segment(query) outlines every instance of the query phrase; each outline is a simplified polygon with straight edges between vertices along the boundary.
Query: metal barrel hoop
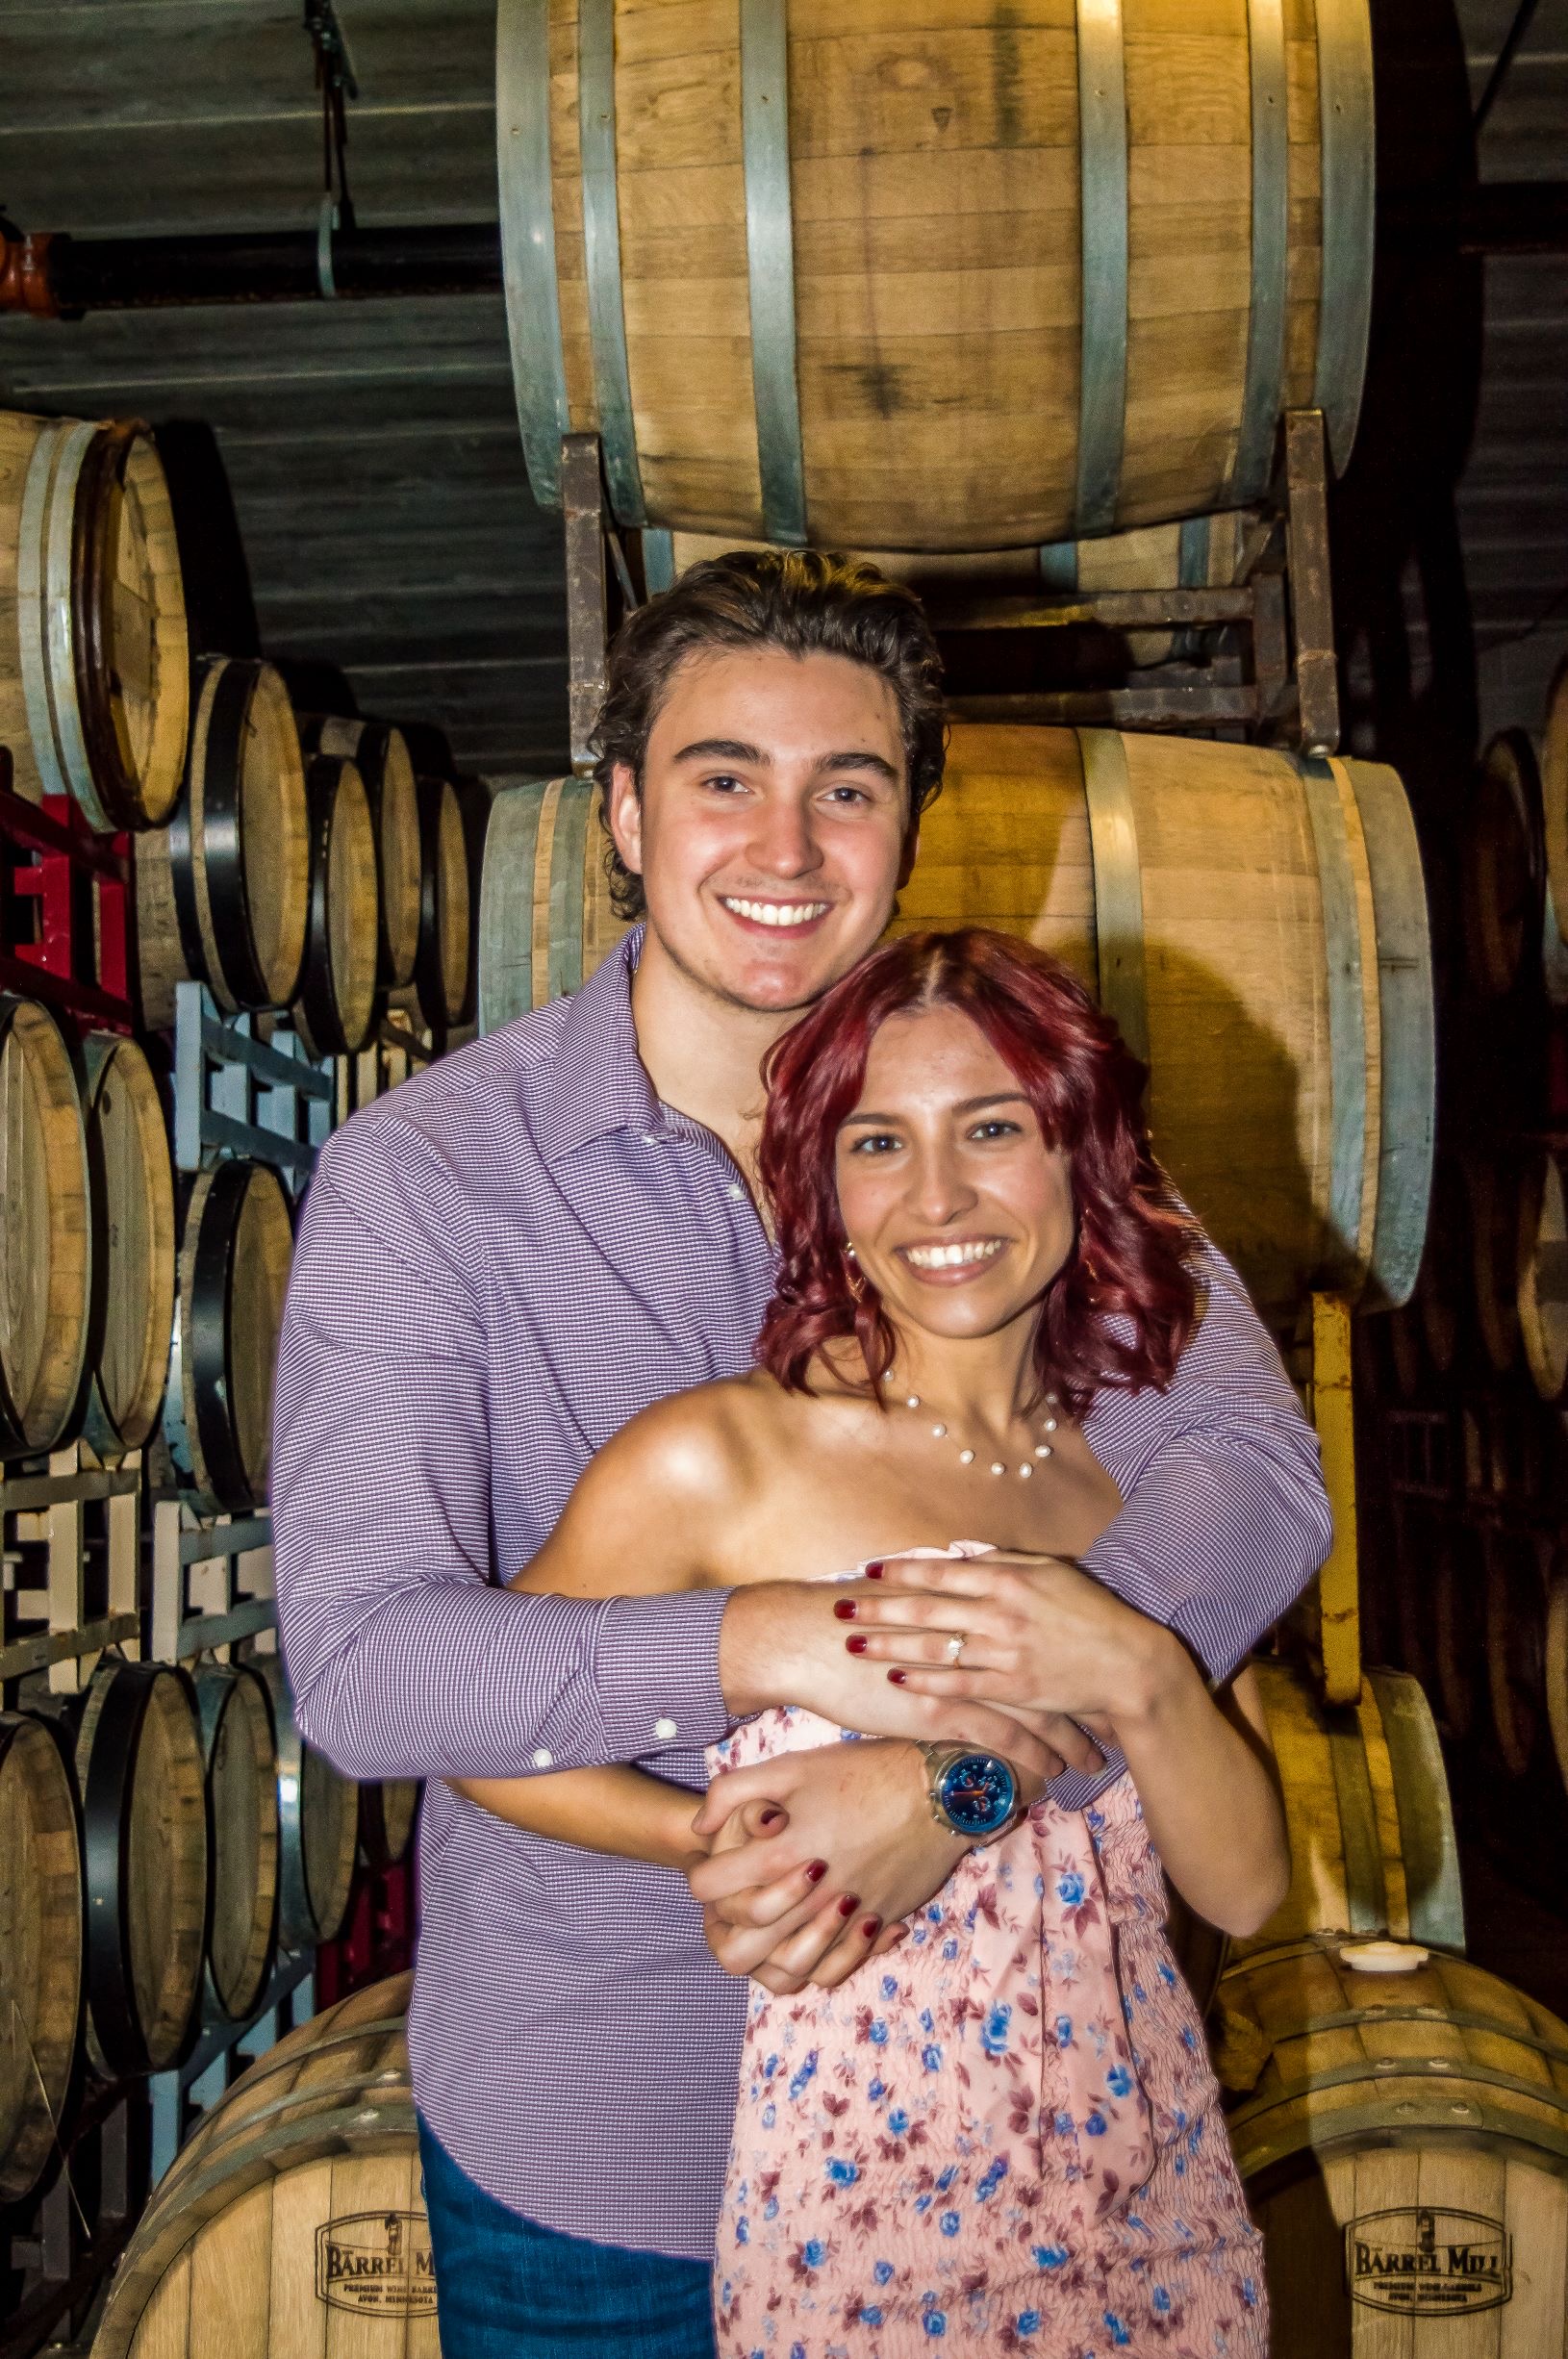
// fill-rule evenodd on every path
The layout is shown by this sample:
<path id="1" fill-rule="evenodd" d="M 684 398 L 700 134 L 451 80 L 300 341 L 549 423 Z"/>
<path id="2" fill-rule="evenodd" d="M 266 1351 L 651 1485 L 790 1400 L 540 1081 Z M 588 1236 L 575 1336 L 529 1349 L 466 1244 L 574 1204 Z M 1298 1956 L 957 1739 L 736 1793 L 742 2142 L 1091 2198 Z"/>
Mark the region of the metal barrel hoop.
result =
<path id="1" fill-rule="evenodd" d="M 280 1655 L 260 1660 L 258 1665 L 267 1689 L 272 1710 L 279 1814 L 279 1853 L 277 1938 L 289 1949 L 313 1945 L 320 1937 L 320 1929 L 310 1897 L 305 1852 L 304 1793 L 305 1743 L 294 1717 L 292 1695 Z"/>
<path id="2" fill-rule="evenodd" d="M 420 850 L 420 902 L 414 975 L 414 984 L 420 1010 L 429 1028 L 440 1036 L 455 1020 L 446 1006 L 444 900 L 442 891 L 441 850 L 444 796 L 451 789 L 448 781 L 421 777 L 416 782 Z M 481 865 L 481 888 L 489 858 L 489 837 L 487 828 L 487 857 Z"/>
<path id="3" fill-rule="evenodd" d="M 264 666 L 250 659 L 229 659 L 216 678 L 210 706 L 203 762 L 202 829 L 202 879 L 198 886 L 192 873 L 192 889 L 205 895 L 212 941 L 216 948 L 222 970 L 222 987 L 234 1006 L 266 1006 L 270 997 L 267 981 L 253 953 L 254 933 L 242 838 L 242 774 L 251 709 Z"/>
<path id="4" fill-rule="evenodd" d="M 1366 849 L 1374 910 L 1382 1042 L 1378 1200 L 1368 1271 L 1378 1300 L 1396 1306 L 1408 1301 L 1416 1285 L 1426 1242 L 1434 1176 L 1436 1125 L 1436 1036 L 1430 929 L 1421 851 L 1407 795 L 1396 772 L 1384 764 L 1336 761 L 1359 815 Z"/>
<path id="5" fill-rule="evenodd" d="M 555 810 L 550 850 L 549 914 L 550 928 L 548 999 L 580 990 L 583 980 L 584 917 L 584 867 L 589 821 L 596 786 L 593 779 L 572 778 L 563 782 L 563 792 Z"/>
<path id="6" fill-rule="evenodd" d="M 127 770 L 110 706 L 111 663 L 104 640 L 104 622 L 112 602 L 114 553 L 110 545 L 113 506 L 108 494 L 124 479 L 133 444 L 151 429 L 141 420 L 118 420 L 101 427 L 84 455 L 71 527 L 71 579 L 72 648 L 79 738 L 83 750 L 83 779 L 73 790 L 93 826 L 103 831 L 139 828 L 147 823 L 137 782 Z"/>
<path id="7" fill-rule="evenodd" d="M 1322 232 L 1322 274 L 1312 407 L 1322 411 L 1335 471 L 1343 472 L 1353 445 L 1366 370 L 1374 271 L 1376 177 L 1373 49 L 1368 0 L 1317 0 L 1315 13 L 1320 107 Z"/>
<path id="8" fill-rule="evenodd" d="M 1338 780 L 1328 761 L 1298 755 L 1316 857 L 1324 935 L 1331 1094 L 1329 1181 L 1326 1225 L 1326 1274 L 1333 1282 L 1356 1285 L 1367 1141 L 1366 1035 L 1360 915 L 1353 871 L 1347 821 Z"/>
<path id="9" fill-rule="evenodd" d="M 249 1682 L 264 1700 L 269 1731 L 274 1727 L 271 1699 L 265 1683 L 247 1663 L 210 1661 L 194 1674 L 192 1684 L 201 1742 L 211 1871 L 209 1877 L 207 1916 L 203 1938 L 203 1985 L 218 2020 L 235 2020 L 214 1976 L 211 1952 L 216 1891 L 217 1827 L 214 1817 L 210 1778 L 223 1720 L 243 1682 Z M 255 1980 L 258 1990 L 265 1986 L 277 1937 L 277 1895 L 274 1888 L 266 1953 Z M 276 1813 L 275 1735 L 274 1731 L 273 1808 Z"/>
<path id="10" fill-rule="evenodd" d="M 641 528 L 646 521 L 629 375 L 619 221 L 615 77 L 616 50 L 616 0 L 578 0 L 578 91 L 585 269 L 596 407 L 606 483 L 615 516 L 623 525 Z"/>
<path id="11" fill-rule="evenodd" d="M 1110 532 L 1116 524 L 1125 437 L 1128 326 L 1128 139 L 1122 0 L 1076 0 L 1081 198 L 1081 356 L 1076 499 L 1078 532 L 1087 537 Z"/>
<path id="12" fill-rule="evenodd" d="M 1147 1066 L 1150 1051 L 1144 913 L 1138 838 L 1125 745 L 1120 731 L 1081 727 L 1076 731 L 1088 816 L 1095 894 L 1097 953 L 1101 1009 L 1116 1019 L 1128 1051 Z"/>
<path id="13" fill-rule="evenodd" d="M 1252 136 L 1251 273 L 1247 365 L 1234 458 L 1226 498 L 1230 505 L 1244 505 L 1263 498 L 1272 477 L 1283 387 L 1287 278 L 1289 258 L 1288 91 L 1282 0 L 1248 0 Z"/>
<path id="14" fill-rule="evenodd" d="M 557 280 L 549 114 L 549 0 L 500 0 L 496 35 L 496 100 L 499 210 L 504 292 L 516 400 L 528 474 L 535 498 L 542 505 L 561 505 L 560 443 L 571 428 Z"/>
<path id="15" fill-rule="evenodd" d="M 106 2062 L 116 2070 L 139 2074 L 153 2063 L 135 2003 L 128 1910 L 129 1831 L 140 1734 L 158 1679 L 176 1678 L 190 1701 L 189 1679 L 178 1666 L 116 1661 L 109 1670 L 82 1791 L 83 1851 L 87 1927 L 86 1976 L 92 2024 Z"/>
<path id="16" fill-rule="evenodd" d="M 306 767 L 307 814 L 310 841 L 309 893 L 305 954 L 295 1001 L 296 1027 L 311 1055 L 317 1057 L 353 1053 L 363 1043 L 350 1044 L 344 1032 L 333 960 L 330 894 L 332 850 L 341 775 L 347 757 L 316 754 Z"/>
<path id="17" fill-rule="evenodd" d="M 764 537 L 774 544 L 803 547 L 808 537 L 798 386 L 788 91 L 788 0 L 741 0 L 741 98 L 752 375 Z"/>
<path id="18" fill-rule="evenodd" d="M 1041 545 L 1038 550 L 1038 562 L 1042 585 L 1050 594 L 1070 596 L 1075 594 L 1078 588 L 1078 552 L 1076 540 L 1071 540 L 1052 544 Z"/>
<path id="19" fill-rule="evenodd" d="M 35 446 L 24 484 L 18 559 L 18 623 L 24 696 L 34 754 L 45 794 L 70 796 L 96 830 L 108 831 L 112 823 L 95 791 L 78 709 L 73 587 L 75 580 L 76 520 L 84 462 L 102 429 L 90 421 L 57 421 L 44 427 Z"/>

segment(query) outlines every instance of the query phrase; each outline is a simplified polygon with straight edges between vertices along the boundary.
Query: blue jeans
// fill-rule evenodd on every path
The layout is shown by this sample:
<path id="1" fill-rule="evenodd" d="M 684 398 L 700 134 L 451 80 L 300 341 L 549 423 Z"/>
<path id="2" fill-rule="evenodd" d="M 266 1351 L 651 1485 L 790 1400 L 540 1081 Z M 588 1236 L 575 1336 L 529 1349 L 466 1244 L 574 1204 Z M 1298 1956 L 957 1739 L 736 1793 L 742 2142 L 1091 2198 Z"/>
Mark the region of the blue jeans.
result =
<path id="1" fill-rule="evenodd" d="M 420 2119 L 419 2143 L 437 2283 L 442 2359 L 715 2359 L 709 2264 L 587 2241 L 537 2225 L 487 2194 L 465 2174 Z"/>

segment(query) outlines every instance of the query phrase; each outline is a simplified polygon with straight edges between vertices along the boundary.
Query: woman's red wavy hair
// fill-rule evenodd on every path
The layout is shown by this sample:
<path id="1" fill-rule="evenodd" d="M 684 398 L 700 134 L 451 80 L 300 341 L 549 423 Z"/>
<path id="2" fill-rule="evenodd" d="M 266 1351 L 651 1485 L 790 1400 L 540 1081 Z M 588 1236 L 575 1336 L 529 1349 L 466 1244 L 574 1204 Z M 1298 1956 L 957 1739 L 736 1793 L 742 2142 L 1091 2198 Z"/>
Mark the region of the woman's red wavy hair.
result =
<path id="1" fill-rule="evenodd" d="M 873 1383 L 893 1364 L 896 1335 L 869 1281 L 856 1301 L 836 1188 L 837 1133 L 862 1094 L 871 1040 L 888 1018 L 903 1010 L 951 1005 L 972 1020 L 1018 1078 L 1050 1145 L 1070 1156 L 1076 1225 L 1075 1249 L 1043 1298 L 1035 1352 L 1041 1389 L 1054 1390 L 1076 1417 L 1103 1384 L 1132 1389 L 1168 1384 L 1199 1316 L 1199 1290 L 1189 1265 L 1199 1234 L 1151 1151 L 1141 1102 L 1147 1069 L 1127 1050 L 1115 1024 L 1062 965 L 1023 941 L 976 927 L 904 936 L 881 948 L 836 985 L 771 1052 L 765 1069 L 769 1096 L 760 1151 L 760 1175 L 772 1210 L 780 1255 L 779 1274 L 756 1346 L 756 1359 L 789 1389 L 806 1390 L 813 1357 L 834 1337 L 857 1337 Z"/>

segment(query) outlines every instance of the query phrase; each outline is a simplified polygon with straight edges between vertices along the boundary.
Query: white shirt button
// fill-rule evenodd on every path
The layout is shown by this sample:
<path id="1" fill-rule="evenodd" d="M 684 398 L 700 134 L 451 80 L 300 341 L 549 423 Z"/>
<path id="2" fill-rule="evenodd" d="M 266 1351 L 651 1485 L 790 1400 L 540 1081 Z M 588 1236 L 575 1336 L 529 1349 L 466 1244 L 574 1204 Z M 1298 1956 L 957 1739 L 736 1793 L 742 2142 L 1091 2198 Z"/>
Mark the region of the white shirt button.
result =
<path id="1" fill-rule="evenodd" d="M 657 1143 L 657 1133 L 649 1131 L 642 1134 L 644 1144 L 651 1146 Z"/>
<path id="2" fill-rule="evenodd" d="M 738 1202 L 742 1200 L 746 1192 L 744 1187 L 741 1183 L 733 1181 L 727 1184 L 726 1193 L 731 1200 Z"/>
<path id="3" fill-rule="evenodd" d="M 655 1737 L 661 1740 L 666 1741 L 672 1739 L 678 1735 L 678 1726 L 675 1720 L 664 1715 L 656 1721 L 654 1727 Z"/>
<path id="4" fill-rule="evenodd" d="M 553 1757 L 549 1750 L 540 1747 L 533 1755 L 533 1765 L 540 1770 L 546 1770 L 552 1766 Z"/>

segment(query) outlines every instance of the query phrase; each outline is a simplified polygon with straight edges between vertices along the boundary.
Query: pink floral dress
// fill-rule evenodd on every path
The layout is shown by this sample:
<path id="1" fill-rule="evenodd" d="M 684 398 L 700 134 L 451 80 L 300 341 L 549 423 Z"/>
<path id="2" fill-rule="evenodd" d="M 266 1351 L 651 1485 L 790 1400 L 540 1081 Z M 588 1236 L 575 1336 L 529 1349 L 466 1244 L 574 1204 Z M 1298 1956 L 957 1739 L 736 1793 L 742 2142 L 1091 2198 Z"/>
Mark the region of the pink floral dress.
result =
<path id="1" fill-rule="evenodd" d="M 949 2353 L 1029 2353 L 1032 2359 L 1266 2359 L 1268 2328 L 1261 2240 L 1250 2221 L 1198 2016 L 1165 1937 L 1165 1886 L 1130 1779 L 1124 1775 L 1086 1811 L 1069 1814 L 1047 1800 L 996 1844 L 972 1852 L 888 1958 L 869 1961 L 838 1990 L 779 1998 L 753 1985 L 716 2267 L 715 2296 L 720 2359 L 904 2359 L 938 2343 Z M 793 1707 L 746 1723 L 709 1753 L 716 1771 L 834 1741 L 846 1733 Z"/>

